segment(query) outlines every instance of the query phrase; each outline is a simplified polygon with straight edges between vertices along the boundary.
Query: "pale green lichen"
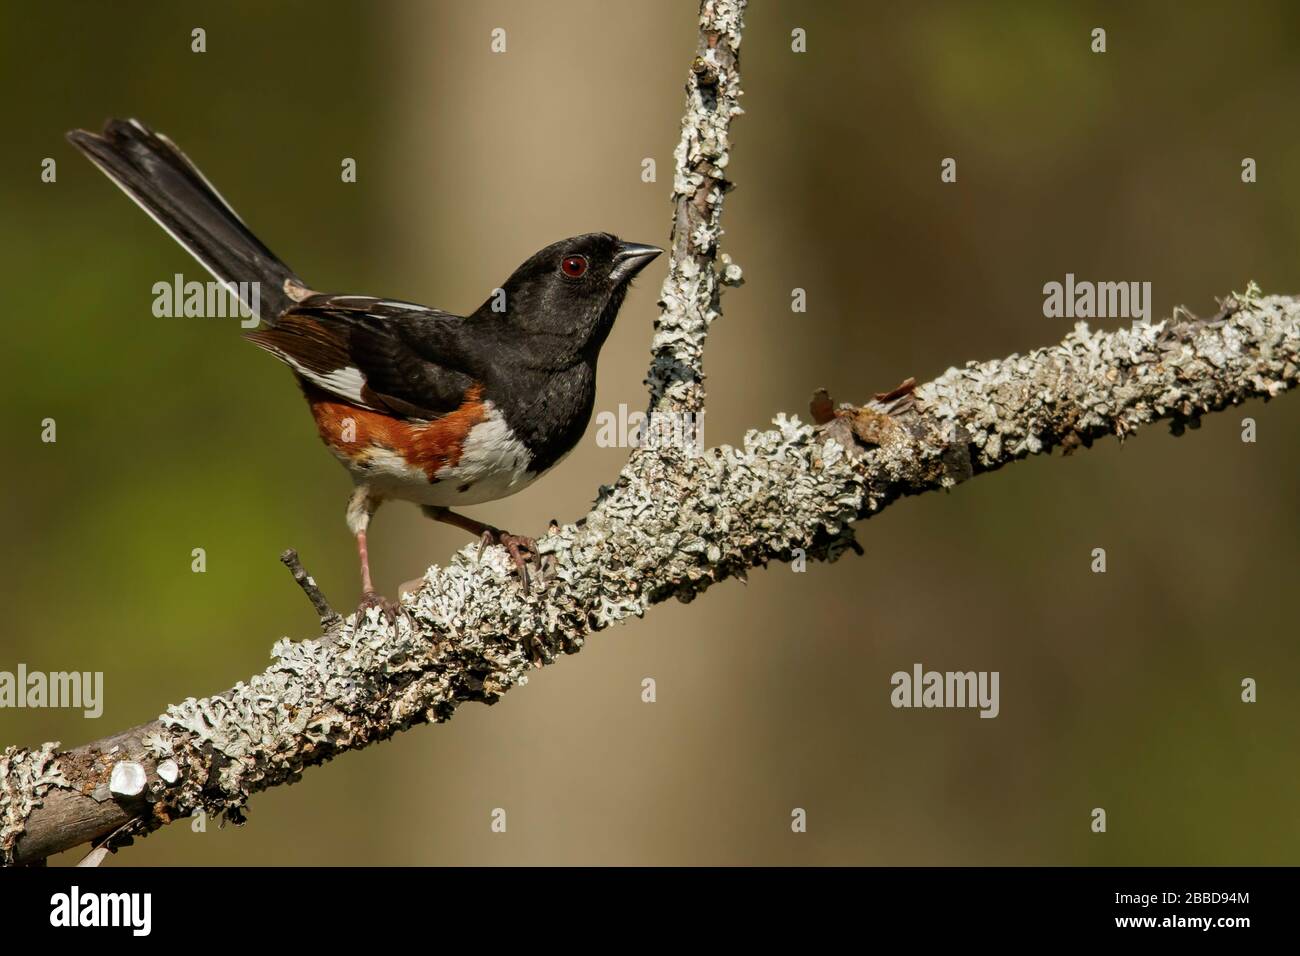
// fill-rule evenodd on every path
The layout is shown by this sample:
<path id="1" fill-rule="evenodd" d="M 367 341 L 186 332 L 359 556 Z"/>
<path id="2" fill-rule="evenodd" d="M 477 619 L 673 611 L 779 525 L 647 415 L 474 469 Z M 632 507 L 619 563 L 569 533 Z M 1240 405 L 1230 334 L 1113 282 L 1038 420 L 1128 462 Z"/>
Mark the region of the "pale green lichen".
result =
<path id="1" fill-rule="evenodd" d="M 523 595 L 501 548 L 490 548 L 478 563 L 471 545 L 445 567 L 432 567 L 392 628 L 374 612 L 326 639 L 276 643 L 270 668 L 221 696 L 177 704 L 112 760 L 142 759 L 146 769 L 167 757 L 178 764 L 175 784 L 153 775 L 145 795 L 154 805 L 153 822 L 198 810 L 239 818 L 250 793 L 296 779 L 305 767 L 422 722 L 448 719 L 464 701 L 491 701 L 525 680 L 532 667 L 578 650 L 592 632 L 643 613 L 658 600 L 692 598 L 716 582 L 801 549 L 810 557 L 834 558 L 852 543 L 852 523 L 902 495 L 947 487 L 1030 454 L 1108 434 L 1123 435 L 1162 416 L 1177 423 L 1251 397 L 1278 395 L 1300 377 L 1300 301 L 1271 296 L 1216 320 L 1136 325 L 1108 333 L 1080 325 L 1058 345 L 995 362 L 966 364 L 900 398 L 864 405 L 875 416 L 877 441 L 861 442 L 840 416 L 818 429 L 783 415 L 769 429 L 750 431 L 741 447 L 720 446 L 694 457 L 675 447 L 634 450 L 622 473 L 581 523 L 555 527 L 539 544 L 554 569 L 543 586 Z M 37 752 L 10 749 L 0 763 L 7 858 L 40 796 L 67 784 L 49 745 Z"/>
<path id="2" fill-rule="evenodd" d="M 673 449 L 638 449 L 583 522 L 554 528 L 539 544 L 555 567 L 544 588 L 523 595 L 502 549 L 489 549 L 480 563 L 469 546 L 447 566 L 431 568 L 392 629 L 374 612 L 333 640 L 276 643 L 272 667 L 220 698 L 189 699 L 162 715 L 172 739 L 153 743 L 155 754 L 171 753 L 181 766 L 181 780 L 168 796 L 178 809 L 238 812 L 251 792 L 297 777 L 305 766 L 428 720 L 445 720 L 466 700 L 492 701 L 526 679 L 530 667 L 578 650 L 590 633 L 635 616 L 665 598 L 688 599 L 718 581 L 802 548 L 811 557 L 835 557 L 852 543 L 852 522 L 899 496 L 950 485 L 1069 440 L 1129 431 L 1160 416 L 1189 416 L 1258 394 L 1274 395 L 1296 383 L 1300 304 L 1276 296 L 1218 322 L 1187 326 L 1142 323 L 1104 334 L 1080 325 L 1058 346 L 949 371 L 893 408 L 889 417 L 899 424 L 878 447 L 863 448 L 853 439 L 779 415 L 770 429 L 748 432 L 742 448 L 723 446 L 692 457 Z"/>
<path id="3" fill-rule="evenodd" d="M 39 805 L 49 790 L 68 785 L 57 757 L 58 741 L 44 743 L 35 750 L 10 746 L 0 756 L 0 863 L 7 865 L 14 863 L 14 846 L 25 830 L 25 824 L 33 809 Z"/>
<path id="4" fill-rule="evenodd" d="M 673 250 L 669 271 L 662 288 L 649 377 L 653 407 L 690 411 L 702 408 L 701 359 L 705 332 L 718 315 L 719 278 L 713 266 L 722 234 L 721 217 L 724 193 L 729 186 L 724 173 L 730 161 L 730 123 L 743 112 L 738 102 L 742 94 L 738 63 L 745 4 L 742 0 L 708 0 L 700 5 L 700 46 L 687 85 L 687 102 L 680 139 L 675 149 Z"/>

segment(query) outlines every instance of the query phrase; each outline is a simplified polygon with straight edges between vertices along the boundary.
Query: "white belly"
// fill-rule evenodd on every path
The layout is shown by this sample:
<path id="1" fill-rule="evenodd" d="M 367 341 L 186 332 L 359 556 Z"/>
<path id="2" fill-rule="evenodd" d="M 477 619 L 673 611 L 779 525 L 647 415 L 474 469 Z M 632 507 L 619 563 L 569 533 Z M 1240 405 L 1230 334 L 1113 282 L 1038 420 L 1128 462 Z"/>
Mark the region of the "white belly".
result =
<path id="1" fill-rule="evenodd" d="M 383 447 L 371 447 L 363 454 L 367 467 L 361 468 L 353 461 L 340 457 L 358 484 L 364 484 L 380 497 L 410 501 L 418 504 L 448 507 L 485 503 L 514 494 L 531 484 L 541 473 L 530 472 L 531 454 L 515 436 L 498 411 L 488 403 L 486 418 L 470 429 L 455 464 L 444 466 L 436 472 L 436 481 L 431 482 L 424 469 L 407 461 L 401 454 Z"/>

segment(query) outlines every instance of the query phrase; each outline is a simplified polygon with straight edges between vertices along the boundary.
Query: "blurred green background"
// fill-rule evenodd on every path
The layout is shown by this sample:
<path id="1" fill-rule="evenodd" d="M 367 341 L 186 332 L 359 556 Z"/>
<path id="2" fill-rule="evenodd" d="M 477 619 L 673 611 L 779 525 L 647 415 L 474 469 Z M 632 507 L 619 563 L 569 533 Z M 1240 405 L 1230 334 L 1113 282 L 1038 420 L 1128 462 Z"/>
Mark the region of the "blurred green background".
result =
<path id="1" fill-rule="evenodd" d="M 1069 458 L 1034 459 L 946 494 L 906 500 L 859 529 L 867 554 L 797 574 L 780 565 L 608 632 L 504 699 L 307 772 L 301 784 L 254 797 L 246 828 L 169 826 L 116 858 L 120 864 L 702 864 L 1300 863 L 1295 574 L 1300 397 L 1217 414 L 1179 440 L 1159 427 Z M 155 717 L 168 702 L 218 691 L 264 667 L 275 638 L 313 634 L 314 617 L 276 558 L 293 545 L 339 607 L 357 598 L 356 557 L 342 517 L 349 479 L 321 446 L 289 374 L 241 340 L 233 320 L 153 318 L 152 283 L 207 275 L 63 140 L 66 129 L 136 115 L 175 139 L 263 239 L 318 289 L 394 296 L 467 312 L 532 251 L 562 236 L 597 229 L 663 245 L 684 75 L 695 48 L 695 4 L 682 2 L 444 3 L 5 4 L 0 42 L 5 112 L 2 187 L 7 440 L 0 668 L 105 671 L 105 712 L 0 710 L 0 745 L 58 739 L 70 746 Z M 781 410 L 803 413 L 816 385 L 849 400 L 960 364 L 1058 342 L 1072 322 L 1042 317 L 1042 284 L 1065 277 L 1153 282 L 1156 317 L 1183 303 L 1202 315 L 1253 277 L 1269 293 L 1300 288 L 1297 5 L 760 3 L 750 12 L 742 51 L 747 113 L 736 124 L 724 247 L 746 270 L 709 342 L 707 444 L 734 442 Z M 515 497 L 468 513 L 526 534 L 581 515 L 627 454 L 595 444 L 596 427 L 556 473 Z M 639 409 L 662 260 L 631 294 L 602 358 L 597 410 Z M 1000 670 L 1002 715 L 891 709 L 889 675 L 919 660 L 928 668 Z M 466 542 L 401 503 L 380 511 L 370 541 L 379 584 L 389 593 Z M 1089 573 L 1092 548 L 1108 549 L 1109 574 Z M 958 159 L 958 183 L 940 184 L 939 161 Z M 1089 52 L 1092 27 L 1107 28 L 1108 53 Z M 1238 701 L 1245 676 L 1259 681 L 1259 703 Z M 808 833 L 790 833 L 791 808 L 808 810 Z M 1238 440 L 1244 415 L 1258 420 L 1258 443 Z M 1239 181 L 1244 156 L 1258 160 L 1258 184 Z M 791 314 L 792 288 L 807 289 L 808 313 Z M 1091 834 L 1089 812 L 1108 811 L 1108 833 Z M 657 679 L 658 703 L 640 702 L 642 678 Z M 508 810 L 508 833 L 489 831 L 494 807 Z M 58 443 L 40 443 L 43 418 L 57 419 Z M 492 28 L 507 30 L 507 53 L 489 52 Z M 340 182 L 342 158 L 357 159 L 358 182 Z M 40 182 L 42 158 L 57 159 L 57 183 Z M 807 30 L 807 53 L 790 52 L 792 28 Z M 192 28 L 206 29 L 207 53 L 190 52 Z M 206 548 L 207 573 L 191 573 L 193 547 Z M 658 183 L 641 182 L 645 157 L 658 161 Z"/>

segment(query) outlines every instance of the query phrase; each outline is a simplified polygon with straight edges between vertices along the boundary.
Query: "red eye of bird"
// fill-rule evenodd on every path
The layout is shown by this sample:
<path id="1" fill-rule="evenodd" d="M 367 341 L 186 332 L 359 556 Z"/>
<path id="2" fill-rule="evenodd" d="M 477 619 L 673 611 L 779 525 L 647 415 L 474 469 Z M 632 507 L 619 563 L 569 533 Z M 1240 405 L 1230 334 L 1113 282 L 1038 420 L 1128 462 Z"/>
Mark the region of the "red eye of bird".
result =
<path id="1" fill-rule="evenodd" d="M 570 278 L 579 278 L 585 274 L 588 266 L 587 259 L 583 256 L 576 255 L 565 257 L 561 263 L 561 269 L 564 275 Z"/>

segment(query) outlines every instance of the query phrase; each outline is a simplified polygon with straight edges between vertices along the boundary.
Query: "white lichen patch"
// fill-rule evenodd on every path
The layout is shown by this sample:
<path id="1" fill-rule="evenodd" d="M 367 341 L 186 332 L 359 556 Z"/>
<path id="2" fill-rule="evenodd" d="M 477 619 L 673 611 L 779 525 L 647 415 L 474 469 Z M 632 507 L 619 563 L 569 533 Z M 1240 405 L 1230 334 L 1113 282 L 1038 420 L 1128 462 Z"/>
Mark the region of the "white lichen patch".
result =
<path id="1" fill-rule="evenodd" d="M 952 369 L 916 390 L 917 420 L 924 435 L 911 462 L 901 464 L 885 454 L 873 453 L 869 468 L 904 486 L 887 494 L 926 491 L 932 476 L 923 465 L 941 455 L 948 443 L 933 437 L 958 427 L 968 440 L 977 471 L 991 470 L 1015 459 L 1063 445 L 1069 449 L 1111 433 L 1121 438 L 1160 418 L 1173 417 L 1175 433 L 1198 416 L 1256 396 L 1273 397 L 1296 384 L 1297 325 L 1300 309 L 1292 298 L 1256 297 L 1249 306 L 1214 320 L 1139 322 L 1115 331 L 1093 331 L 1080 322 L 1061 344 L 1019 356 Z"/>
<path id="2" fill-rule="evenodd" d="M 116 797 L 132 797 L 139 796 L 144 790 L 147 780 L 147 772 L 141 763 L 130 760 L 123 760 L 114 764 L 111 773 L 109 787 L 110 792 Z"/>
<path id="3" fill-rule="evenodd" d="M 26 822 L 33 809 L 40 805 L 47 792 L 53 788 L 69 786 L 58 759 L 57 751 L 59 741 L 45 743 L 35 750 L 10 746 L 0 756 L 0 863 L 7 865 L 14 863 L 14 846 L 24 831 Z"/>

